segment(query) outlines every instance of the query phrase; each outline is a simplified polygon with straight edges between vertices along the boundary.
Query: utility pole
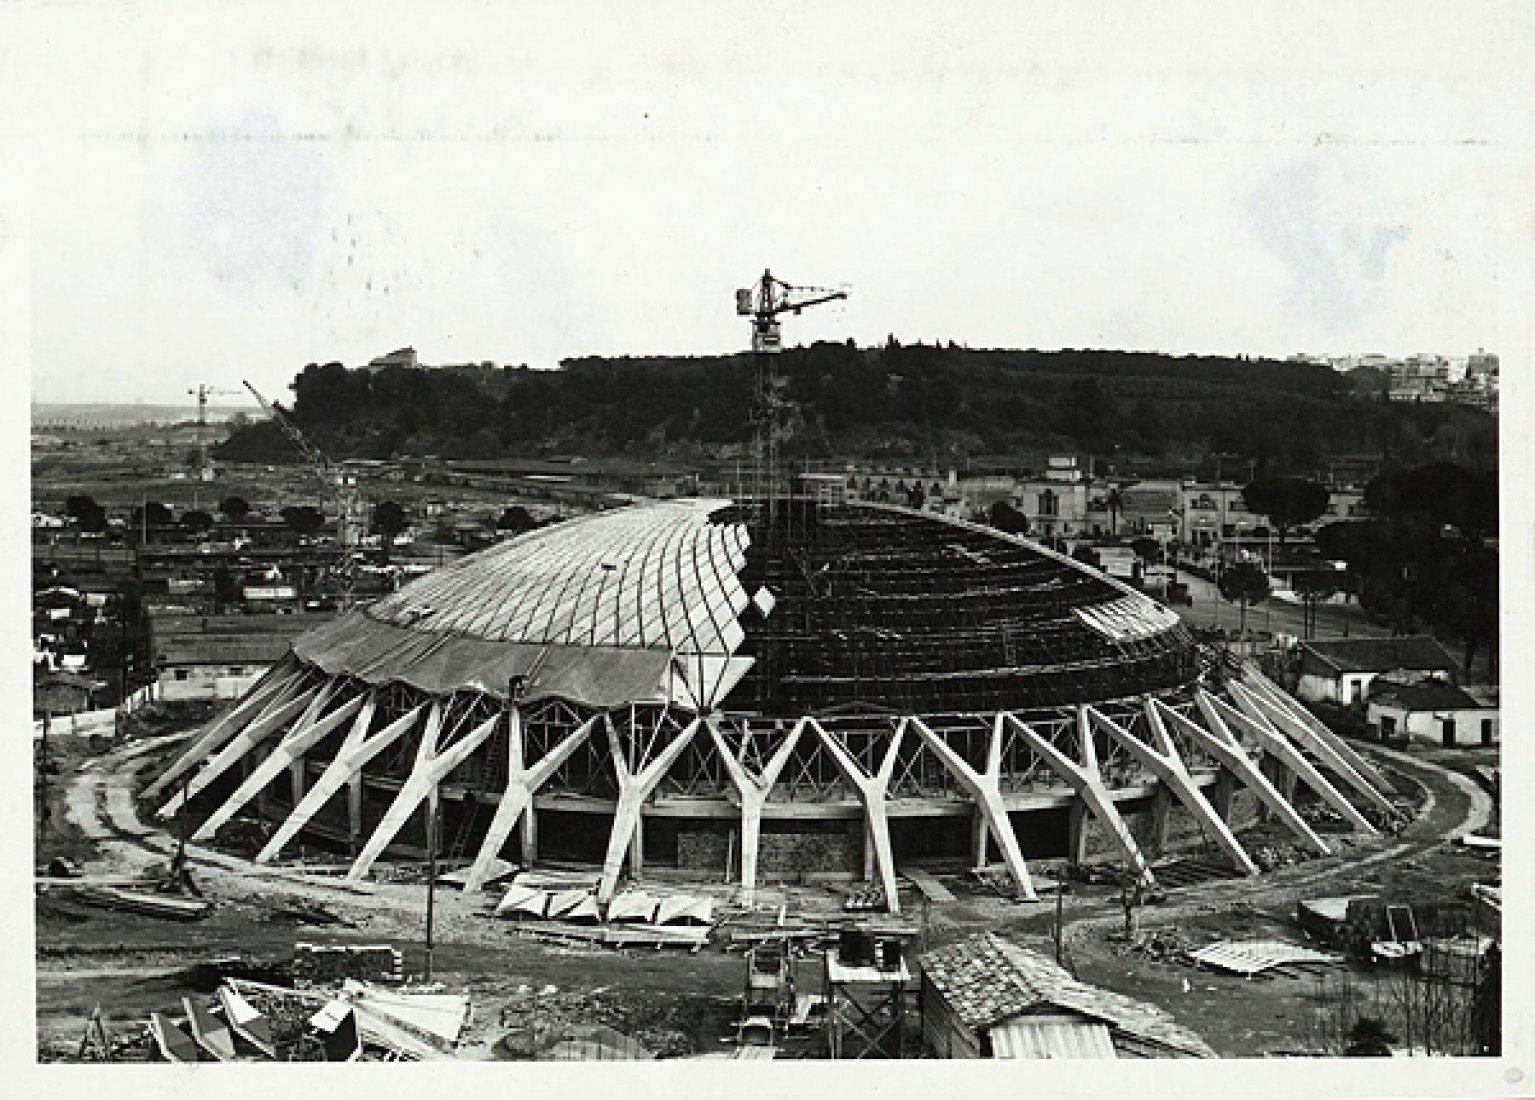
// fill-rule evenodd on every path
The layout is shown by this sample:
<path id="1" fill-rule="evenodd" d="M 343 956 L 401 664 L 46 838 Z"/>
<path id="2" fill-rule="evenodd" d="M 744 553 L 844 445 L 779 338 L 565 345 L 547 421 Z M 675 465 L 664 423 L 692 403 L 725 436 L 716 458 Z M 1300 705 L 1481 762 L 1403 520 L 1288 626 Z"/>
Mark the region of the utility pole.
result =
<path id="1" fill-rule="evenodd" d="M 1063 901 L 1067 886 L 1064 876 L 1059 876 L 1057 880 L 1056 900 L 1054 926 L 1055 959 L 1057 965 L 1062 965 L 1063 953 Z"/>
<path id="2" fill-rule="evenodd" d="M 434 797 L 427 820 L 428 876 L 426 907 L 425 958 L 425 977 L 428 982 L 432 981 L 434 941 L 433 943 L 435 886 L 437 875 L 437 841 L 441 810 L 440 803 Z"/>
<path id="3" fill-rule="evenodd" d="M 42 854 L 42 846 L 50 813 L 48 785 L 48 741 L 51 724 L 51 709 L 45 708 L 42 731 L 39 747 L 38 773 L 39 779 L 39 802 L 37 816 L 36 858 L 40 859 Z"/>

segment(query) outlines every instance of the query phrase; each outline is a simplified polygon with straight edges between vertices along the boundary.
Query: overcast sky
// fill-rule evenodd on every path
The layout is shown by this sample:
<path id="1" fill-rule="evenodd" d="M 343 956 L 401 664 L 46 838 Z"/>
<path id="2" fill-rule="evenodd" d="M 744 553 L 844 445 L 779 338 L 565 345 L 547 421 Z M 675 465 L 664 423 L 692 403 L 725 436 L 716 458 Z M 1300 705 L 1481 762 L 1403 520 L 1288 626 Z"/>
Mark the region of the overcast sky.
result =
<path id="1" fill-rule="evenodd" d="M 20 125 L 33 131 L 29 285 L 33 400 L 174 400 L 199 381 L 237 390 L 243 377 L 277 397 L 306 361 L 358 362 L 408 343 L 429 363 L 480 360 L 545 366 L 578 354 L 721 353 L 745 347 L 748 327 L 733 314 L 732 290 L 770 267 L 789 282 L 850 285 L 851 300 L 785 321 L 785 341 L 951 339 L 974 346 L 1089 346 L 1251 354 L 1504 350 L 1520 325 L 1508 242 L 1530 238 L 1529 114 L 1515 112 L 1532 57 L 1528 10 L 1521 5 L 1363 4 L 1346 11 L 1291 5 L 960 5 L 702 5 L 688 19 L 670 5 L 551 7 L 486 20 L 479 5 L 391 9 L 258 5 L 239 15 L 186 8 L 83 7 L 47 10 L 50 51 L 9 57 L 30 79 Z"/>

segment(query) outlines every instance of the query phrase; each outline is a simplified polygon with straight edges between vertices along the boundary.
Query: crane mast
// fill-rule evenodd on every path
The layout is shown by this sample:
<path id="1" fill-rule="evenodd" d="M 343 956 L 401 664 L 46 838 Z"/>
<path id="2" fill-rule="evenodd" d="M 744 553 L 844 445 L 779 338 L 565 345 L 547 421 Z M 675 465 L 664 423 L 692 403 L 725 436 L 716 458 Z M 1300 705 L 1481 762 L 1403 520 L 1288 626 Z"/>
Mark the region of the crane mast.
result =
<path id="1" fill-rule="evenodd" d="M 185 391 L 190 395 L 196 395 L 198 408 L 197 431 L 198 453 L 198 475 L 201 480 L 207 481 L 212 480 L 213 472 L 210 461 L 206 427 L 207 423 L 206 414 L 209 397 L 215 395 L 237 395 L 238 391 L 220 388 L 206 383 L 199 383 L 196 388 Z"/>
<path id="2" fill-rule="evenodd" d="M 356 486 L 350 475 L 313 444 L 282 409 L 269 401 L 247 380 L 244 385 L 308 463 L 334 501 L 337 515 L 337 539 L 340 557 L 337 573 L 340 606 L 343 611 L 350 607 L 353 591 L 355 528 L 358 506 Z"/>
<path id="3" fill-rule="evenodd" d="M 773 364 L 773 357 L 782 350 L 780 316 L 788 312 L 797 316 L 806 308 L 848 298 L 848 289 L 794 285 L 773 276 L 770 270 L 765 270 L 755 286 L 736 290 L 737 315 L 751 318 L 751 347 L 756 359 L 754 406 L 752 417 L 754 425 L 753 495 L 770 523 L 778 477 L 779 416 L 787 404 L 782 396 L 782 383 Z"/>

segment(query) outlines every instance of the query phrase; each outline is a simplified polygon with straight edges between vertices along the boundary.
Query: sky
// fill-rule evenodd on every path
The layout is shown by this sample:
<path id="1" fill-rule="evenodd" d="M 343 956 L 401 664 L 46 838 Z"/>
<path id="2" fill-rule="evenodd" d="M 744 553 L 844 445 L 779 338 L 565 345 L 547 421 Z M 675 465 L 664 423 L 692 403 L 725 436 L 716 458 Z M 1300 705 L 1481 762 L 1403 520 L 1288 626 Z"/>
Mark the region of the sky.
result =
<path id="1" fill-rule="evenodd" d="M 25 234 L 31 393 L 33 401 L 178 401 L 199 382 L 239 392 L 242 378 L 276 398 L 308 361 L 357 363 L 408 344 L 428 363 L 476 361 L 547 366 L 580 354 L 729 353 L 749 342 L 731 295 L 767 268 L 792 283 L 850 287 L 850 299 L 785 320 L 785 342 L 953 340 L 974 347 L 1104 347 L 1253 355 L 1506 351 L 1527 332 L 1516 289 L 1531 232 L 1530 111 L 1516 108 L 1533 36 L 1517 4 L 1427 5 L 1113 5 L 694 5 L 534 5 L 496 16 L 479 4 L 436 7 L 68 5 L 30 9 L 43 50 L 0 53 L 30 79 L 9 130 L 29 143 Z"/>

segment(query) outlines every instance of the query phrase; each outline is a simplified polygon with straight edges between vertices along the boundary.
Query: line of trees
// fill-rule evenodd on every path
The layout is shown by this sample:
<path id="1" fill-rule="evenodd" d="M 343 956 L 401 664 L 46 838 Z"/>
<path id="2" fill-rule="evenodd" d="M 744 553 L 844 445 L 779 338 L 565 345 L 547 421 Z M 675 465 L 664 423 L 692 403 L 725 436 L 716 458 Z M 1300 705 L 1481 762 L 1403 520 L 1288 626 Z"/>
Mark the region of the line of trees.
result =
<path id="1" fill-rule="evenodd" d="M 924 455 L 953 446 L 974 453 L 1056 448 L 1146 455 L 1233 452 L 1269 468 L 1310 471 L 1327 452 L 1385 450 L 1410 462 L 1441 454 L 1491 463 L 1496 452 L 1491 415 L 1456 405 L 1409 406 L 1360 400 L 1344 377 L 1323 366 L 1246 359 L 1085 350 L 972 350 L 954 345 L 888 343 L 875 349 L 828 341 L 788 350 L 776 358 L 786 404 L 784 457 L 869 453 Z M 309 364 L 294 378 L 292 417 L 332 457 L 387 458 L 403 452 L 479 459 L 554 452 L 661 454 L 749 441 L 755 364 L 748 354 L 715 357 L 573 358 L 556 370 L 387 367 L 377 371 L 349 371 L 341 363 Z M 237 427 L 215 454 L 228 461 L 293 462 L 292 449 L 275 423 L 261 421 Z"/>
<path id="2" fill-rule="evenodd" d="M 1350 584 L 1365 608 L 1386 617 L 1395 633 L 1409 633 L 1425 623 L 1438 635 L 1458 640 L 1464 646 L 1464 665 L 1469 676 L 1478 654 L 1486 652 L 1488 679 L 1496 678 L 1499 590 L 1497 545 L 1498 499 L 1497 473 L 1453 464 L 1433 464 L 1413 469 L 1388 472 L 1368 483 L 1364 499 L 1373 519 L 1327 525 L 1316 531 L 1316 543 L 1321 556 L 1346 562 Z"/>

